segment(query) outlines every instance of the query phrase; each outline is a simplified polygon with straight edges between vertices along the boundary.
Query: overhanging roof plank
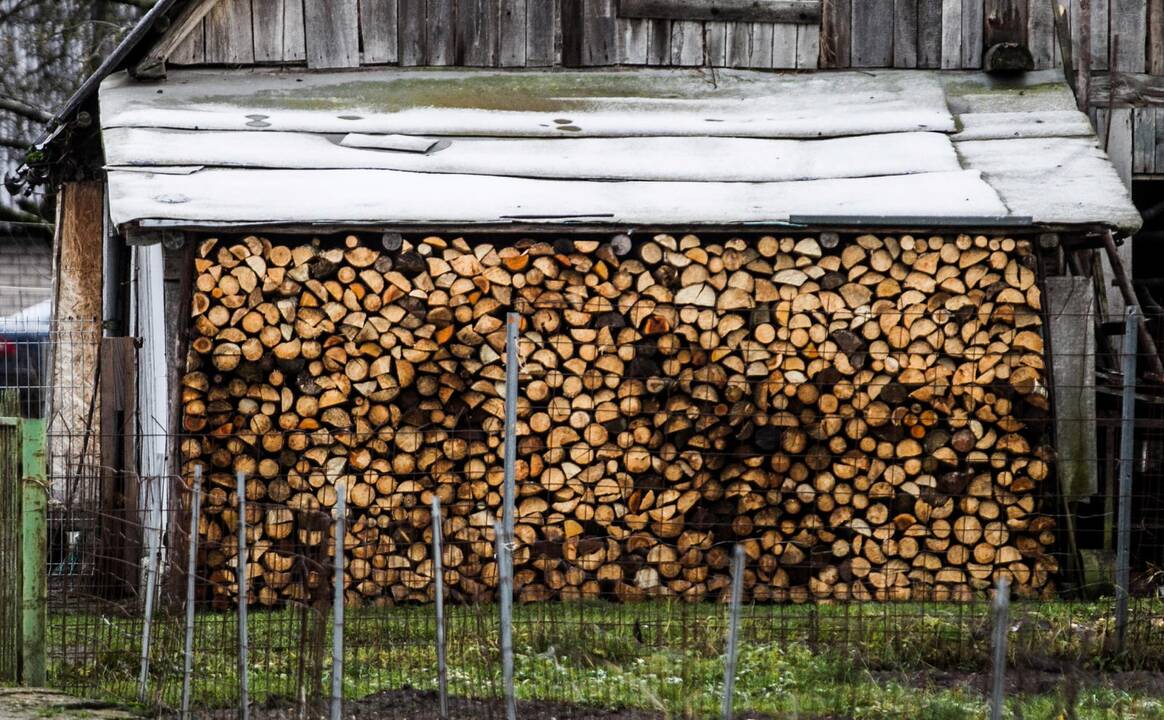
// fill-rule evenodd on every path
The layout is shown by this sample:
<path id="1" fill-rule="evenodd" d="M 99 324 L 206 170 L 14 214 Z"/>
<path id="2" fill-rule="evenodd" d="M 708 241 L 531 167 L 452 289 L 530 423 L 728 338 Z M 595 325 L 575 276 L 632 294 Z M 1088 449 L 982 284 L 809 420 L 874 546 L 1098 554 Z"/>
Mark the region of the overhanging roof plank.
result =
<path id="1" fill-rule="evenodd" d="M 957 141 L 1023 138 L 1078 137 L 1093 137 L 1094 131 L 1086 115 L 1076 110 L 1063 111 L 1027 112 L 993 112 L 967 113 L 956 116 L 961 129 L 952 137 Z"/>
<path id="2" fill-rule="evenodd" d="M 1007 216 L 1010 210 L 976 172 L 931 173 L 905 176 L 775 183 L 653 182 L 601 182 L 408 173 L 388 170 L 252 170 L 210 169 L 186 176 L 110 171 L 111 212 L 117 225 L 154 218 L 207 226 L 246 223 L 260 224 L 377 223 L 463 226 L 515 222 L 551 225 L 582 221 L 613 226 L 707 224 L 739 225 L 787 222 L 791 215 L 942 216 Z"/>
<path id="3" fill-rule="evenodd" d="M 818 76 L 785 75 L 739 70 L 718 70 L 714 85 L 706 74 L 691 70 L 522 71 L 403 69 L 379 69 L 350 73 L 311 74 L 303 72 L 174 70 L 163 93 L 116 75 L 105 82 L 101 95 L 103 127 L 159 127 L 181 129 L 466 136 L 560 137 L 716 136 L 730 137 L 812 138 L 920 131 L 952 132 L 955 128 L 940 81 L 930 73 L 887 71 L 876 74 L 841 72 Z"/>
<path id="4" fill-rule="evenodd" d="M 386 169 L 416 172 L 569 179 L 716 182 L 768 182 L 869 177 L 957 171 L 962 168 L 948 136 L 935 133 L 906 133 L 806 141 L 739 138 L 679 137 L 553 139 L 513 139 L 451 138 L 444 149 L 427 154 L 385 151 L 339 146 L 326 136 L 298 133 L 196 132 L 116 128 L 105 132 L 106 155 L 109 166 L 200 166 L 278 169 Z M 428 147 L 433 141 L 412 137 Z"/>
<path id="5" fill-rule="evenodd" d="M 980 171 L 1014 214 L 1031 216 L 1036 223 L 1069 225 L 1103 223 L 1129 234 L 1138 230 L 1142 223 L 1139 213 L 1131 202 L 1125 186 L 1095 138 L 1060 138 L 1026 138 L 959 142 L 955 145 L 965 168 Z"/>

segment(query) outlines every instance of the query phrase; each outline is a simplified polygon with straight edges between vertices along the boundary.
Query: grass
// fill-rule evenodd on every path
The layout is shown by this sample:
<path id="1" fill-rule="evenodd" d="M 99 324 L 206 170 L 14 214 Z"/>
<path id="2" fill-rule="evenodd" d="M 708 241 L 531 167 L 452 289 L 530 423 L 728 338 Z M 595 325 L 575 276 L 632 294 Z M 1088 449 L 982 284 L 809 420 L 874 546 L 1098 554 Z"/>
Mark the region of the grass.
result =
<path id="1" fill-rule="evenodd" d="M 982 690 L 989 667 L 989 619 L 985 605 L 837 605 L 747 607 L 742 623 L 735 707 L 784 717 L 929 718 L 980 718 L 984 707 Z M 522 606 L 515 609 L 515 680 L 518 698 L 656 710 L 668 716 L 712 717 L 718 714 L 723 678 L 726 610 L 717 605 L 572 603 Z M 1164 709 L 1164 603 L 1151 602 L 1135 608 L 1126 654 L 1112 654 L 1111 602 L 1020 604 L 1011 615 L 1010 676 L 1020 684 L 1009 697 L 1014 718 L 1163 718 Z M 353 699 L 404 687 L 436 689 L 435 626 L 430 607 L 349 610 L 346 620 L 345 696 Z M 92 614 L 53 617 L 51 678 L 66 689 L 111 699 L 135 699 L 140 649 L 140 621 Z M 301 681 L 322 688 L 327 681 L 330 629 L 322 618 L 305 622 L 299 611 L 279 610 L 251 613 L 249 680 L 253 699 L 294 698 Z M 501 691 L 496 607 L 450 607 L 448 625 L 450 693 L 462 697 L 500 697 Z M 194 701 L 200 707 L 228 706 L 237 696 L 237 631 L 233 616 L 207 613 L 197 618 Z M 157 622 L 151 672 L 151 701 L 163 706 L 176 707 L 180 694 L 182 631 L 180 616 Z M 300 645 L 306 629 L 326 640 Z M 314 658 L 299 647 L 315 647 Z"/>

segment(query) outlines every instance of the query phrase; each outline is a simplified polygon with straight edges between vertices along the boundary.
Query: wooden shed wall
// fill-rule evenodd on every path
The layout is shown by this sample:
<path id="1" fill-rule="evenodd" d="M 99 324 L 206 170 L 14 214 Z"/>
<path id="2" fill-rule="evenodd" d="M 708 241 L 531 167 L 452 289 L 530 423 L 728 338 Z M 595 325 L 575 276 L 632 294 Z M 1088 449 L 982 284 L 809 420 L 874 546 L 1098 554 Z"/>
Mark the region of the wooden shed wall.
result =
<path id="1" fill-rule="evenodd" d="M 992 33 L 1010 32 L 1028 44 L 1038 69 L 1055 67 L 1059 62 L 1054 15 L 1056 5 L 1065 7 L 1078 46 L 1081 0 L 822 0 L 821 25 L 811 24 L 622 18 L 617 0 L 221 0 L 171 60 L 178 64 L 304 64 L 314 67 L 349 67 L 386 64 L 539 67 L 558 65 L 716 66 L 791 69 L 826 67 L 872 67 L 979 69 Z M 1090 0 L 1090 65 L 1096 70 L 1116 69 L 1132 73 L 1164 72 L 1164 0 Z"/>

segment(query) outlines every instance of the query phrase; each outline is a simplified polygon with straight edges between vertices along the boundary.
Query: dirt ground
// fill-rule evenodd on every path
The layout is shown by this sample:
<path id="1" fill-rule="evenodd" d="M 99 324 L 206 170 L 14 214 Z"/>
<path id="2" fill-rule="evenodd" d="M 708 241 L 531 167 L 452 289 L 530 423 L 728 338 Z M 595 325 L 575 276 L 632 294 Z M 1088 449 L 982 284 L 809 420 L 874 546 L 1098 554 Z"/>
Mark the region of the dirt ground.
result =
<path id="1" fill-rule="evenodd" d="M 394 720 L 440 720 L 437 693 L 430 691 L 403 690 L 378 694 L 357 702 L 345 702 L 343 720 L 377 720 L 390 718 Z M 521 720 L 664 720 L 664 714 L 637 710 L 608 710 L 588 708 L 558 703 L 519 701 L 517 705 L 517 717 Z M 505 720 L 504 704 L 499 701 L 450 699 L 449 717 L 455 720 Z M 298 720 L 299 714 L 295 709 L 284 707 L 253 707 L 250 714 L 251 720 Z M 769 720 L 768 716 L 737 712 L 736 720 Z M 232 711 L 221 711 L 213 716 L 214 720 L 233 720 L 237 715 Z M 842 720 L 821 718 L 820 720 Z"/>
<path id="2" fill-rule="evenodd" d="M 78 699 L 51 690 L 18 688 L 0 688 L 0 720 L 127 720 L 136 716 L 119 709 L 111 704 Z"/>

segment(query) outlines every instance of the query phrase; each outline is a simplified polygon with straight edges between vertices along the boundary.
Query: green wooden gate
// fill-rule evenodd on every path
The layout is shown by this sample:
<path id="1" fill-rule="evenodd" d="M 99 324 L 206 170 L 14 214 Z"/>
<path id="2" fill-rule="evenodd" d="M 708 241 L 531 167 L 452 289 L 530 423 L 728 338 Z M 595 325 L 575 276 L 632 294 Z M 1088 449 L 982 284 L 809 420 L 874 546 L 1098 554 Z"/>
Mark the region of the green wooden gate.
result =
<path id="1" fill-rule="evenodd" d="M 44 685 L 46 668 L 45 650 L 47 617 L 47 528 L 46 523 L 48 492 L 45 475 L 44 441 L 45 421 L 37 419 L 21 420 L 17 415 L 19 405 L 15 392 L 0 393 L 0 683 L 21 683 L 38 686 Z"/>

